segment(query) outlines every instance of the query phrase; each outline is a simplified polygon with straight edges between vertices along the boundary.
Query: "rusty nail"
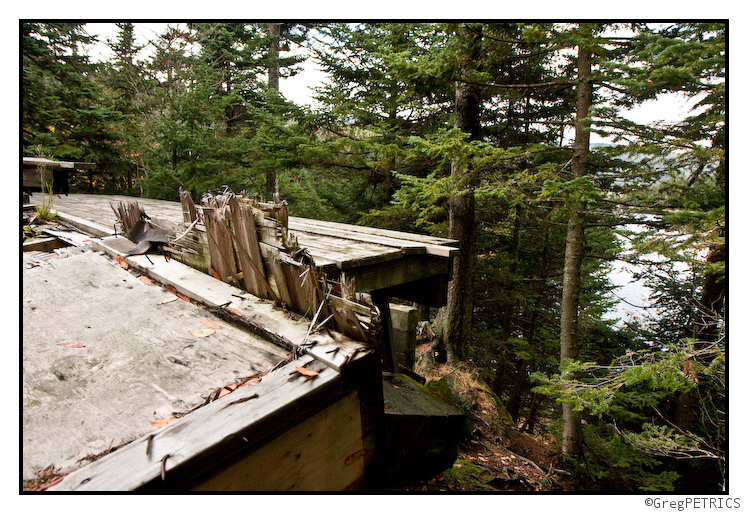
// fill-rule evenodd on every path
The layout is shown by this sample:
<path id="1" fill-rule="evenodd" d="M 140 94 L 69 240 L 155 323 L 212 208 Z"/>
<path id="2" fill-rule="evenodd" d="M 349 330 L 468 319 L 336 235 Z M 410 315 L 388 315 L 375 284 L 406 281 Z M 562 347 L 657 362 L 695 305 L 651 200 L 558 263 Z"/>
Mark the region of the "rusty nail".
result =
<path id="1" fill-rule="evenodd" d="M 165 480 L 166 468 L 166 461 L 170 456 L 170 454 L 166 454 L 162 457 L 161 462 L 161 476 L 163 482 Z"/>

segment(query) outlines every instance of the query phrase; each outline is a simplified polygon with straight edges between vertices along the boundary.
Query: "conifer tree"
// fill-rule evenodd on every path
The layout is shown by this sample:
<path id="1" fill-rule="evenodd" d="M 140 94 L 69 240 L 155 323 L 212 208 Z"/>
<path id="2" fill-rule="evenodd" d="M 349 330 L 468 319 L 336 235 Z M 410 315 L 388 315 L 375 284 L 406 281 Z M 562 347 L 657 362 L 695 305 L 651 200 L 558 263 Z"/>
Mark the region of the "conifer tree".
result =
<path id="1" fill-rule="evenodd" d="M 56 159 L 92 162 L 103 164 L 114 157 L 111 150 L 112 136 L 110 122 L 113 112 L 101 101 L 101 91 L 94 79 L 94 68 L 85 53 L 85 45 L 93 43 L 93 38 L 86 33 L 82 24 L 70 23 L 22 23 L 22 83 L 23 105 L 22 140 L 25 155 L 33 155 L 39 146 Z M 93 186 L 93 175 L 89 175 L 89 186 Z"/>

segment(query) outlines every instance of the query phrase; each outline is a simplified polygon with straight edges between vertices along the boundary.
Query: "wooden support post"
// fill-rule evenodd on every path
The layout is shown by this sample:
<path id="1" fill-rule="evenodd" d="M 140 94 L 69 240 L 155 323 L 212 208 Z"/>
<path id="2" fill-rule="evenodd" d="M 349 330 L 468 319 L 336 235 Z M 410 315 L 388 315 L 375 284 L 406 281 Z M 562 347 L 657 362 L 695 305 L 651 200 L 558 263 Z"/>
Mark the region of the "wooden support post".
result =
<path id="1" fill-rule="evenodd" d="M 418 310 L 414 307 L 405 305 L 391 304 L 390 310 L 393 332 L 393 345 L 397 353 L 399 363 L 409 369 L 413 369 L 415 362 L 415 347 L 417 326 L 419 319 Z"/>
<path id="2" fill-rule="evenodd" d="M 391 314 L 389 304 L 389 296 L 385 293 L 381 291 L 371 291 L 371 297 L 372 301 L 379 309 L 383 332 L 382 337 L 381 350 L 382 354 L 384 371 L 389 371 L 394 373 L 398 373 L 397 356 L 396 349 L 394 343 L 394 338 Z"/>

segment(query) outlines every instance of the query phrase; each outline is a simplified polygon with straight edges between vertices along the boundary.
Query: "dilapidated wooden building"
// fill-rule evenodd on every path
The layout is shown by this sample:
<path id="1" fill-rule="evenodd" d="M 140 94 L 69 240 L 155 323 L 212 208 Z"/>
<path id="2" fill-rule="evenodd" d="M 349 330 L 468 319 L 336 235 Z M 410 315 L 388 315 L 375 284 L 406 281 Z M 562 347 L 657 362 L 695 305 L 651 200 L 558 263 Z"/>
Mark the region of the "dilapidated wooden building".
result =
<path id="1" fill-rule="evenodd" d="M 84 171 L 89 171 L 95 168 L 95 163 L 68 161 L 59 161 L 37 157 L 22 157 L 21 168 L 21 183 L 23 192 L 27 194 L 32 192 L 51 191 L 65 194 L 69 194 L 69 184 L 72 174 Z"/>
<path id="2" fill-rule="evenodd" d="M 23 478 L 29 480 L 49 467 L 62 477 L 47 489 L 56 491 L 347 490 L 377 490 L 393 477 L 449 466 L 455 456 L 461 413 L 423 390 L 407 367 L 408 346 L 396 348 L 391 314 L 393 297 L 437 307 L 444 303 L 455 243 L 449 240 L 290 217 L 276 205 L 263 205 L 232 194 L 209 198 L 197 206 L 184 194 L 182 203 L 95 195 L 69 195 L 53 200 L 59 226 L 48 225 L 44 235 L 61 240 L 62 248 L 23 252 Z"/>

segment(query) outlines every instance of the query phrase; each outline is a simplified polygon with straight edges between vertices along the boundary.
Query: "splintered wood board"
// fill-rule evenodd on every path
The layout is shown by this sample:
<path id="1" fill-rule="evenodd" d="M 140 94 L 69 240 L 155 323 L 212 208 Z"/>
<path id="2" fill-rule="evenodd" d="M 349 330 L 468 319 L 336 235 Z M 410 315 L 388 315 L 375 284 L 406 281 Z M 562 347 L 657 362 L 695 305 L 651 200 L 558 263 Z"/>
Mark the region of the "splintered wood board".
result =
<path id="1" fill-rule="evenodd" d="M 422 253 L 450 257 L 458 251 L 453 240 L 415 234 L 362 227 L 352 225 L 289 217 L 289 229 L 297 238 L 300 246 L 308 249 L 318 266 L 344 269 L 363 264 L 371 264 L 379 260 L 384 261 L 398 258 L 404 252 L 414 254 Z M 67 196 L 56 197 L 52 207 L 61 212 L 90 220 L 105 227 L 113 227 L 117 221 L 109 203 L 117 204 L 121 201 L 137 201 L 148 215 L 171 220 L 177 223 L 183 223 L 183 212 L 181 203 L 120 196 L 73 194 Z"/>
<path id="2" fill-rule="evenodd" d="M 305 341 L 313 346 L 307 347 L 305 351 L 312 355 L 318 360 L 338 371 L 354 353 L 360 357 L 370 350 L 364 345 L 341 334 L 329 335 L 326 331 L 309 334 L 310 319 L 290 316 L 267 300 L 262 300 L 242 290 L 172 259 L 168 262 L 161 256 L 154 255 L 148 258 L 140 255 L 126 257 L 126 261 L 132 266 L 142 271 L 155 281 L 161 284 L 173 286 L 180 294 L 213 308 L 226 307 L 238 311 L 243 315 L 232 320 L 239 326 L 246 326 L 252 333 L 258 331 L 271 340 L 282 338 L 292 346 L 299 348 Z M 124 238 L 104 238 L 95 246 L 111 255 L 121 255 L 120 245 Z M 222 315 L 232 318 L 227 311 L 222 311 Z"/>
<path id="3" fill-rule="evenodd" d="M 171 417 L 173 412 L 184 412 L 202 404 L 209 393 L 253 374 L 271 369 L 288 355 L 287 351 L 212 316 L 205 310 L 180 299 L 159 305 L 161 301 L 176 297 L 159 285 L 147 285 L 103 255 L 89 251 L 78 255 L 57 259 L 24 271 L 22 312 L 23 318 L 23 478 L 34 478 L 34 472 L 53 464 L 67 471 L 78 466 L 77 459 L 99 453 L 152 431 L 151 420 Z M 189 330 L 206 328 L 199 319 L 210 319 L 222 326 L 208 337 L 196 338 Z M 80 343 L 83 347 L 59 346 L 60 343 Z"/>

